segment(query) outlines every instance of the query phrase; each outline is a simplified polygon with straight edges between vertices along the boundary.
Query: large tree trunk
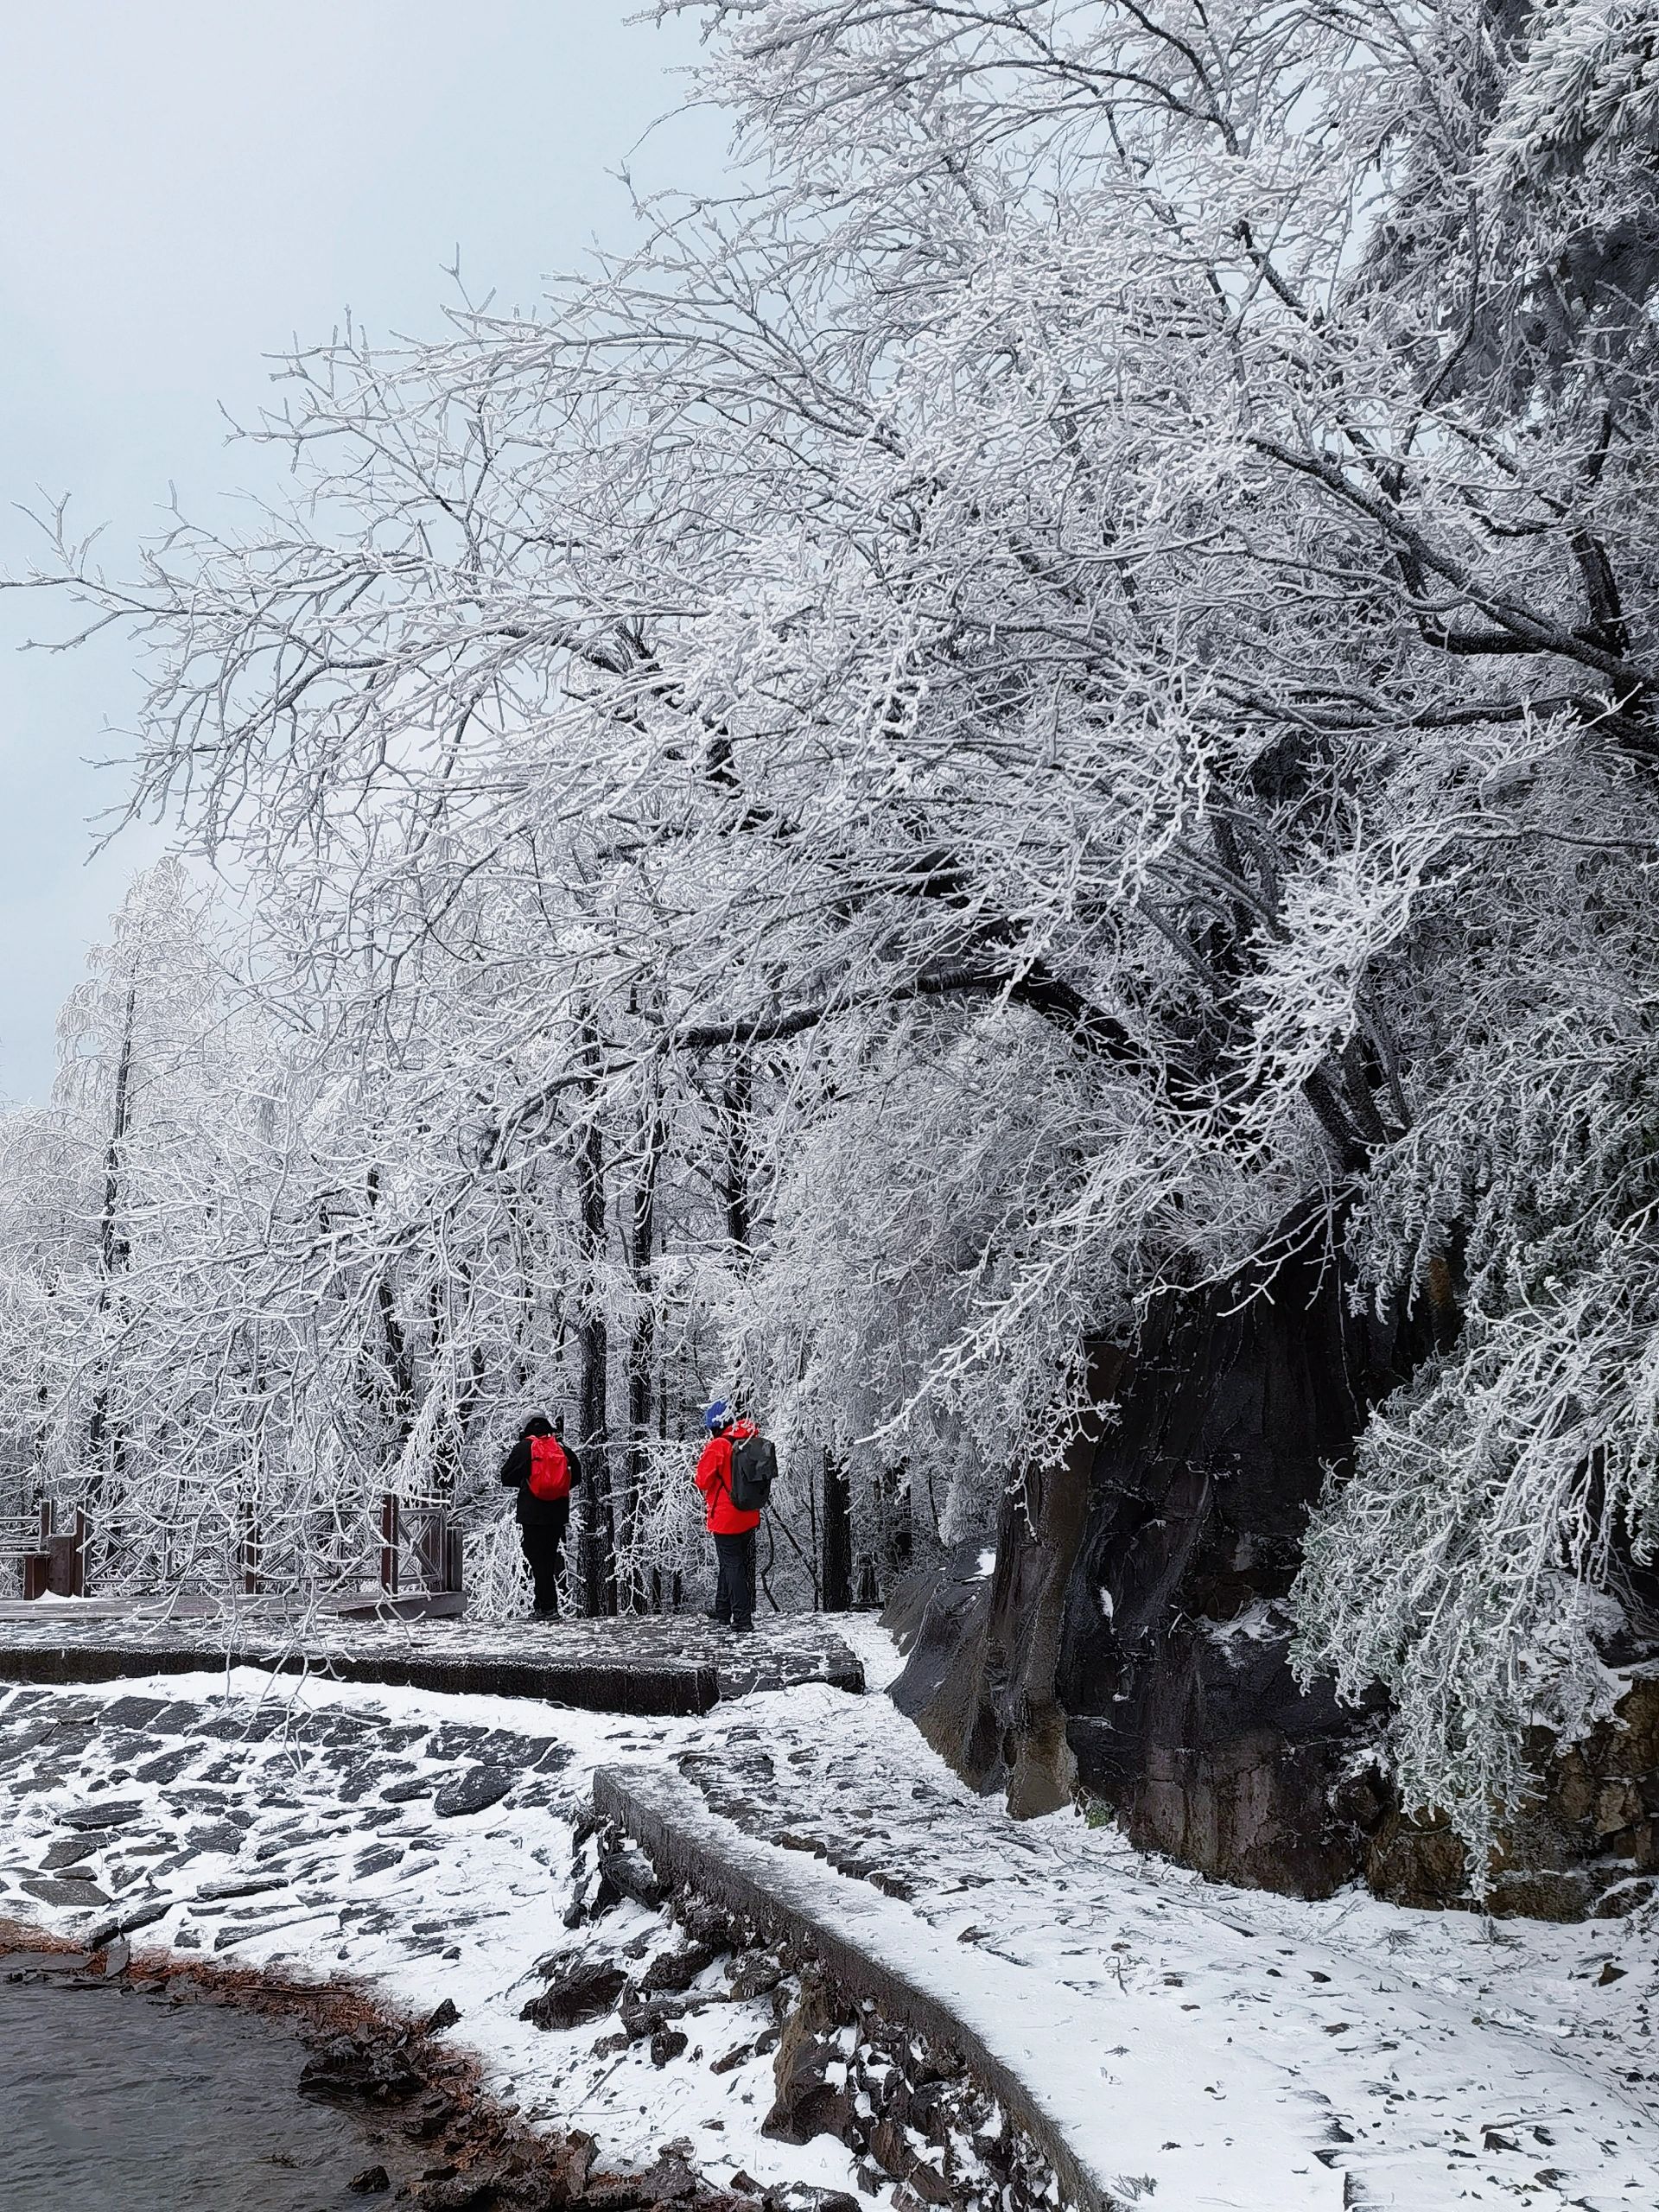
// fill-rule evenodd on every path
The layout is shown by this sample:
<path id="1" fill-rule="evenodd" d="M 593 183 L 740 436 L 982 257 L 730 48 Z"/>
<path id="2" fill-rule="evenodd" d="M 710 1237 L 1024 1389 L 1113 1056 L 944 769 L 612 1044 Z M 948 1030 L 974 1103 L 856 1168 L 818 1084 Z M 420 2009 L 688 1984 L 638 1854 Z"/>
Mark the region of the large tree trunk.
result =
<path id="1" fill-rule="evenodd" d="M 1064 1468 L 1005 1501 L 989 1578 L 964 1558 L 954 1579 L 899 1601 L 893 1618 L 917 1639 L 895 1695 L 944 1756 L 979 1789 L 1005 1788 L 1016 1814 L 1051 1810 L 1079 1786 L 1116 1806 L 1132 1837 L 1224 1879 L 1325 1895 L 1359 1872 L 1379 1802 L 1342 1779 L 1363 1718 L 1342 1711 L 1325 1690 L 1299 1691 L 1287 1668 L 1288 1624 L 1281 1605 L 1299 1564 L 1301 1531 L 1328 1463 L 1346 1459 L 1369 1404 L 1403 1374 L 1416 1345 L 1348 1313 L 1341 1265 L 1323 1249 L 1303 1251 L 1264 1283 L 1228 1285 L 1155 1308 L 1132 1361 L 1100 1348 L 1092 1368 L 1094 1402 L 1117 1398 L 1116 1416 L 1079 1438 Z"/>
<path id="2" fill-rule="evenodd" d="M 580 1450 L 583 1484 L 582 1545 L 582 1573 L 584 1611 L 590 1618 L 616 1611 L 614 1526 L 610 1483 L 608 1415 L 608 1342 L 606 1319 L 598 1302 L 598 1275 L 604 1249 L 606 1222 L 606 1163 L 604 1135 L 592 1106 L 578 1136 L 576 1166 L 582 1248 L 587 1275 L 583 1312 L 578 1332 Z"/>
<path id="3" fill-rule="evenodd" d="M 629 1257 L 636 1293 L 641 1300 L 627 1352 L 628 1416 L 628 1465 L 620 1519 L 624 1546 L 631 1554 L 645 1480 L 652 1418 L 656 1340 L 652 1276 L 657 1231 L 657 1190 L 664 1132 L 660 1101 L 653 1101 L 642 1131 L 639 1163 L 634 1185 Z M 621 1599 L 629 1610 L 643 1609 L 652 1601 L 640 1572 L 632 1570 Z"/>
<path id="4" fill-rule="evenodd" d="M 822 1498 L 821 1600 L 823 1611 L 847 1611 L 853 1605 L 853 1548 L 850 1482 L 845 1462 L 832 1452 L 825 1455 L 823 1466 Z"/>
<path id="5" fill-rule="evenodd" d="M 748 1154 L 753 1084 L 752 1070 L 747 1054 L 740 1049 L 728 1071 L 722 1102 L 724 1145 L 723 1187 L 728 1239 L 740 1264 L 747 1262 L 752 1233 Z"/>

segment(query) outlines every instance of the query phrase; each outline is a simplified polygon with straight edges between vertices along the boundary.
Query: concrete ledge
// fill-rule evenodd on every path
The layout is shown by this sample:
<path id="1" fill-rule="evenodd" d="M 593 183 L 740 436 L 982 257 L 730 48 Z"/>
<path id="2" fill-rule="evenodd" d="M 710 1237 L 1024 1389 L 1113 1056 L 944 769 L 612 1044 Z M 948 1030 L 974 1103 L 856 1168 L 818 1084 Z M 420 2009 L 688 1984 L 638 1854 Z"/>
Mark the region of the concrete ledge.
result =
<path id="1" fill-rule="evenodd" d="M 188 1649 L 174 1644 L 152 1646 L 34 1643 L 0 1649 L 0 1681 L 22 1684 L 62 1686 L 158 1675 L 218 1671 L 228 1666 L 248 1666 L 274 1674 L 309 1675 L 318 1680 L 402 1687 L 437 1692 L 529 1699 L 570 1708 L 640 1717 L 696 1717 L 709 1712 L 719 1698 L 718 1677 L 713 1666 L 618 1665 L 385 1654 L 309 1654 L 296 1650 Z"/>
<path id="2" fill-rule="evenodd" d="M 1091 2094 L 1087 2077 L 1062 2085 L 1071 2097 L 1023 2077 L 1007 2053 L 1020 2041 L 1020 2006 L 992 1960 L 978 1958 L 964 1971 L 941 1957 L 938 1972 L 925 1970 L 918 1952 L 931 1933 L 902 1906 L 808 1855 L 747 1834 L 714 1812 L 694 1786 L 671 1770 L 609 1767 L 595 1772 L 594 1805 L 632 1836 L 665 1879 L 686 1885 L 754 1924 L 769 1938 L 804 1944 L 817 1955 L 850 1997 L 869 1999 L 914 2032 L 954 2046 L 1050 2163 L 1070 2203 L 1084 2212 L 1122 2212 L 1096 2160 L 1078 2145 L 1065 2107 Z M 998 2021 L 997 2049 L 969 2014 L 987 2015 Z M 1079 2050 L 1073 2043 L 1073 2057 L 1086 2060 L 1092 2036 Z"/>

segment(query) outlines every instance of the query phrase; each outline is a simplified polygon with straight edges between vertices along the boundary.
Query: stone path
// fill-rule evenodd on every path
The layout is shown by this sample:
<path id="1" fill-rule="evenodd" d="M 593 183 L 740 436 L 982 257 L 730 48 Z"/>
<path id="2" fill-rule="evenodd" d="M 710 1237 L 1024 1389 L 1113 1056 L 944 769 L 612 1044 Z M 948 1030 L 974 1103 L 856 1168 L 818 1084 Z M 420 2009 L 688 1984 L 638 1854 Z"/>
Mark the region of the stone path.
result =
<path id="1" fill-rule="evenodd" d="M 491 2092 L 527 2124 L 591 2131 L 608 2163 L 643 2171 L 686 2158 L 716 2183 L 739 2171 L 775 2212 L 833 2212 L 822 2196 L 853 2186 L 853 2159 L 840 2142 L 773 2140 L 762 2129 L 772 2105 L 773 1984 L 734 1994 L 715 1962 L 683 2002 L 711 2005 L 720 2042 L 682 2033 L 597 2054 L 615 2018 L 558 2034 L 524 2015 L 542 1983 L 541 1961 L 569 1948 L 577 1826 L 588 1817 L 594 1765 L 709 1745 L 735 1717 L 787 1703 L 778 1695 L 723 1699 L 706 1719 L 627 1719 L 506 1700 L 267 1678 L 241 1670 L 89 1688 L 0 1688 L 0 1955 L 13 1926 L 41 1929 L 121 1964 L 128 1950 L 166 1958 L 179 1993 L 191 1994 L 194 1964 L 274 1972 L 278 1979 L 337 1977 L 419 2018 L 453 2005 L 455 2042 L 479 2056 Z M 620 1853 L 606 1862 L 626 1886 L 602 1923 L 626 1964 L 616 1982 L 664 1987 L 655 1960 L 683 1958 L 685 1938 L 656 1905 L 629 1894 Z M 637 1887 L 655 1900 L 654 1877 L 636 1851 Z M 815 1693 L 851 1710 L 867 1702 L 821 1687 Z M 715 2066 L 736 2044 L 742 2062 Z"/>
<path id="2" fill-rule="evenodd" d="M 1071 1816 L 1022 1824 L 962 1788 L 884 1699 L 868 1702 L 856 1731 L 836 1730 L 814 1692 L 803 1694 L 780 1732 L 744 1724 L 712 1745 L 600 1777 L 601 1796 L 667 1868 L 766 1900 L 779 1926 L 794 1920 L 823 1948 L 866 1961 L 865 1986 L 915 1992 L 923 2021 L 952 2014 L 991 2065 L 1023 2083 L 1037 2139 L 1067 2143 L 1101 2201 L 1283 2212 L 1338 2212 L 1340 2207 L 1443 2212 L 1468 2204 L 1650 2211 L 1659 2201 L 1659 2052 L 1643 2068 L 1659 2004 L 1650 1934 L 1620 1923 L 1562 1927 L 1505 1923 L 1495 1936 L 1471 1915 L 1408 1913 L 1355 1894 L 1320 1905 L 1225 1888 L 1140 1854 Z"/>
<path id="3" fill-rule="evenodd" d="M 822 1616 L 769 1620 L 750 1638 L 736 1638 L 697 1614 L 500 1625 L 456 1619 L 346 1621 L 323 1614 L 285 1618 L 267 1605 L 207 1615 L 150 1605 L 115 1611 L 67 1602 L 0 1607 L 0 1681 L 71 1684 L 194 1671 L 229 1662 L 271 1672 L 481 1695 L 524 1697 L 591 1711 L 662 1716 L 699 1714 L 722 1699 L 819 1682 L 854 1694 L 864 1688 L 861 1664 Z"/>
<path id="4" fill-rule="evenodd" d="M 549 1807 L 572 1752 L 556 1739 L 474 1726 L 397 1720 L 384 1713 L 208 1704 L 199 1699 L 124 1694 L 105 1700 L 22 1688 L 0 1700 L 0 1790 L 18 1805 L 0 1846 L 0 1901 L 29 1899 L 85 1916 L 73 1931 L 91 1948 L 174 1916 L 173 1947 L 219 1954 L 281 1926 L 324 1923 L 391 1932 L 411 1952 L 441 1951 L 474 1922 L 470 1911 L 426 1927 L 413 1910 L 442 1846 L 442 1824 L 506 1803 L 516 1810 Z M 357 1894 L 334 1894 L 334 1878 L 347 1872 Z"/>

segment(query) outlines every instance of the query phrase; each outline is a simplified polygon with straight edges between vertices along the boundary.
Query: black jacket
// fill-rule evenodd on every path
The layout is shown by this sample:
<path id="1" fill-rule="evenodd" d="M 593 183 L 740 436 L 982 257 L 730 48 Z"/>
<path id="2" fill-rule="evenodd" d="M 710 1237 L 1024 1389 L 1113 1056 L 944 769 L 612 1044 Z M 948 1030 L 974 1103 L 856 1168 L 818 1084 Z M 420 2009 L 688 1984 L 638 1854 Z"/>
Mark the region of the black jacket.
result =
<path id="1" fill-rule="evenodd" d="M 529 1440 L 522 1438 L 511 1448 L 500 1469 L 500 1483 L 517 1491 L 516 1514 L 519 1526 L 531 1528 L 563 1522 L 569 1513 L 569 1500 L 543 1500 L 535 1497 L 527 1488 L 532 1462 Z M 578 1456 L 572 1446 L 560 1439 L 569 1466 L 573 1492 L 582 1478 Z"/>

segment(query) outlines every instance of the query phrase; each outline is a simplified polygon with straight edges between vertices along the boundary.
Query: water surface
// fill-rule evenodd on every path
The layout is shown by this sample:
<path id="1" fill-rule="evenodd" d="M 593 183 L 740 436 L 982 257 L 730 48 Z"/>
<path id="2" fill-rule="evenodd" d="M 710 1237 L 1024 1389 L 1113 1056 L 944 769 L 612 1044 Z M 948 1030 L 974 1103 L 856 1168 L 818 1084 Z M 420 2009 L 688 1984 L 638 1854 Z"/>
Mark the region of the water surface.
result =
<path id="1" fill-rule="evenodd" d="M 217 2212 L 322 2212 L 325 2207 L 388 2203 L 387 2197 L 351 2196 L 346 2182 L 382 2155 L 337 2112 L 299 2100 L 295 2088 L 307 2051 L 285 2024 L 211 2005 L 175 2005 L 129 1991 L 0 1981 L 0 2204 L 8 2212 L 180 2212 L 210 2206 Z"/>

